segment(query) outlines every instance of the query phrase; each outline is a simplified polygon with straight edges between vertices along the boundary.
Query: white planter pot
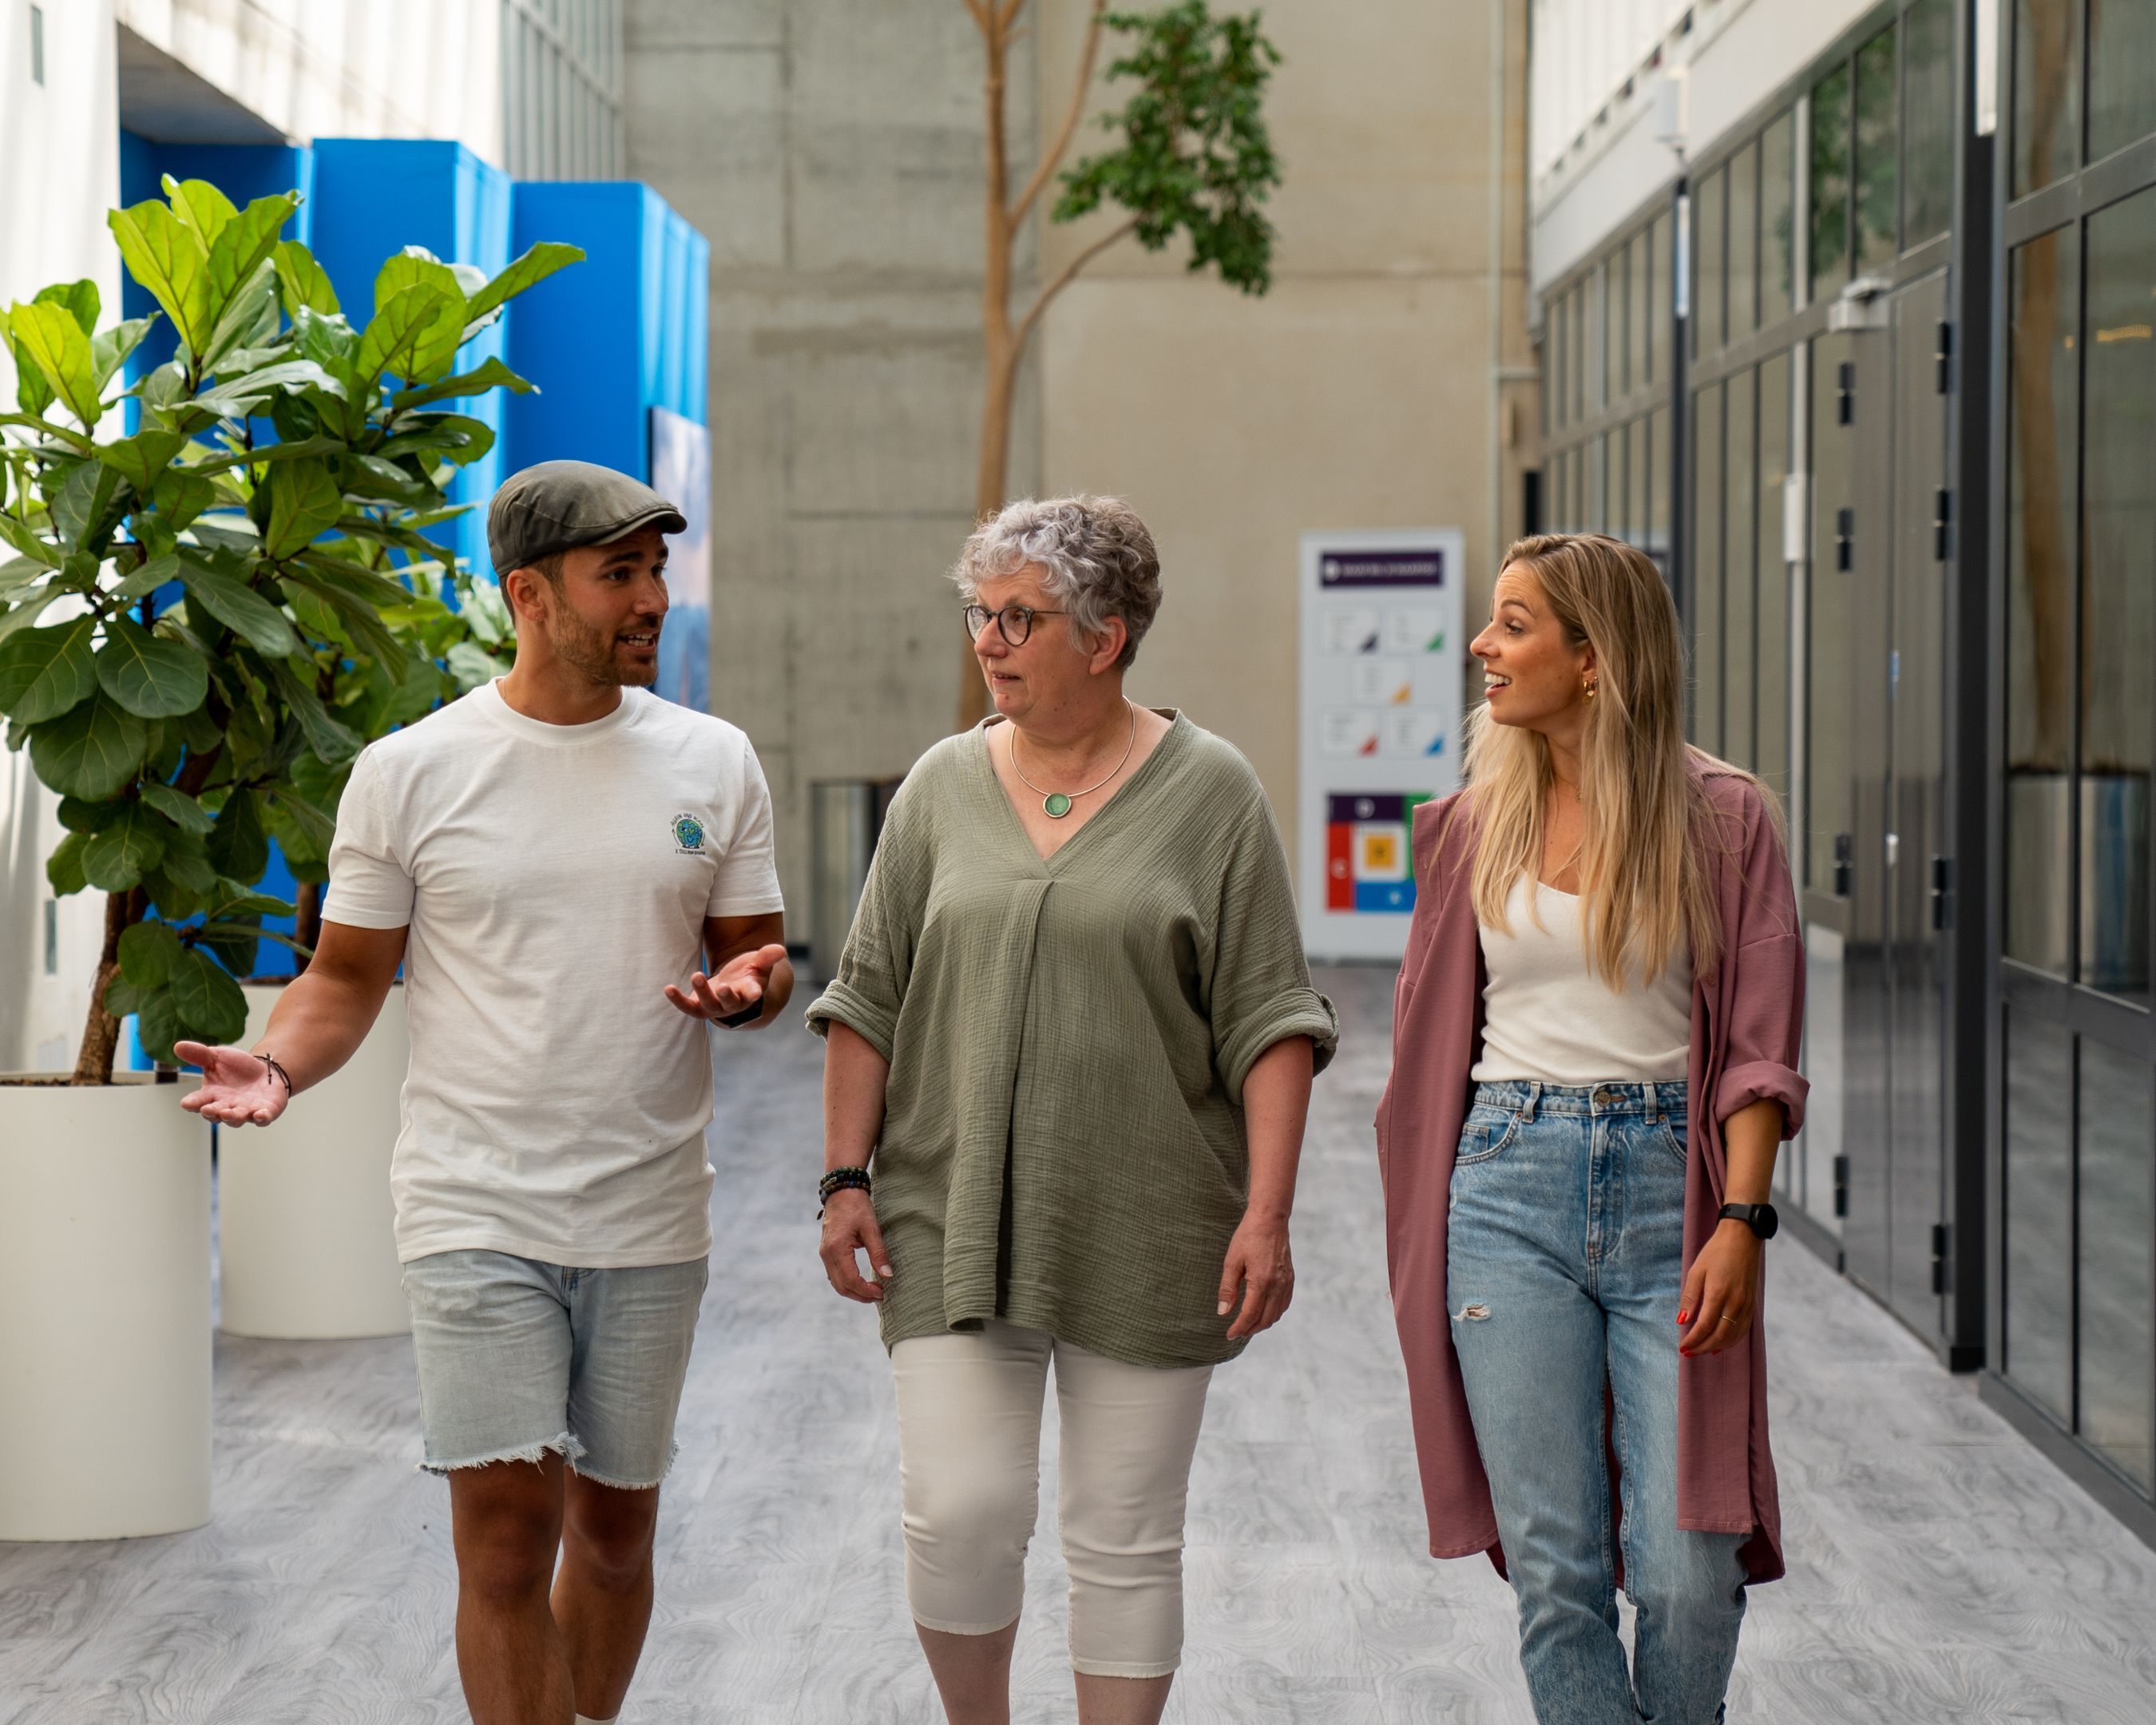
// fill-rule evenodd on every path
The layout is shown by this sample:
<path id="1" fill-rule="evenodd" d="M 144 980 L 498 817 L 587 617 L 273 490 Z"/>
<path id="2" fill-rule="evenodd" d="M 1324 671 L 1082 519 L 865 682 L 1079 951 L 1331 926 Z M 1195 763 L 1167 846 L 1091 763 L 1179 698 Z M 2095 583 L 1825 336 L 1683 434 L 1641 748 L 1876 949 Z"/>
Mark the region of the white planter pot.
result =
<path id="1" fill-rule="evenodd" d="M 147 1075 L 123 1075 L 110 1087 L 0 1085 L 0 1541 L 103 1539 L 171 1532 L 202 1526 L 210 1517 L 210 1157 L 208 1125 L 179 1106 L 192 1082 L 153 1084 Z"/>
<path id="2" fill-rule="evenodd" d="M 393 987 L 372 1031 L 346 1065 L 322 1084 L 302 1092 L 271 1127 L 219 1130 L 218 1201 L 222 1329 L 239 1336 L 295 1339 L 349 1338 L 408 1333 L 411 1316 L 400 1282 L 389 1175 L 410 1051 L 402 984 Z M 281 988 L 249 986 L 245 1047 L 262 1039 Z"/>

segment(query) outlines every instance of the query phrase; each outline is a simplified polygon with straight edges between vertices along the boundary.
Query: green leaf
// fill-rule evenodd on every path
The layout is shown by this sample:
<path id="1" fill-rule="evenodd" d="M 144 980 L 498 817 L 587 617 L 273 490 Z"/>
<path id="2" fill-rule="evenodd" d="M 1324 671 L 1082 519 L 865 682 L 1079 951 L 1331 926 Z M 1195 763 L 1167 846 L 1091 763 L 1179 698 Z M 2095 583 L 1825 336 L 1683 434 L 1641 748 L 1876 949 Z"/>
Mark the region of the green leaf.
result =
<path id="1" fill-rule="evenodd" d="M 167 922 L 146 920 L 125 930 L 119 939 L 118 955 L 121 972 L 129 983 L 140 989 L 155 988 L 165 984 L 184 949 L 177 935 Z"/>
<path id="2" fill-rule="evenodd" d="M 213 321 L 208 249 L 199 233 L 161 200 L 151 199 L 126 209 L 110 212 L 108 221 L 131 276 L 157 300 L 172 322 L 181 341 L 192 349 Z"/>
<path id="3" fill-rule="evenodd" d="M 170 827 L 138 803 L 128 803 L 118 817 L 90 836 L 83 855 L 84 870 L 90 884 L 105 891 L 126 891 L 140 884 L 146 872 L 162 859 Z"/>
<path id="4" fill-rule="evenodd" d="M 175 533 L 184 530 L 217 501 L 217 490 L 205 477 L 187 470 L 169 469 L 157 478 L 151 498 L 167 526 Z"/>
<path id="5" fill-rule="evenodd" d="M 258 795 L 251 790 L 238 790 L 228 797 L 206 843 L 207 854 L 219 875 L 249 882 L 258 880 L 267 868 L 269 858 L 267 837 Z"/>
<path id="6" fill-rule="evenodd" d="M 225 223 L 209 244 L 207 264 L 215 320 L 270 258 L 278 243 L 280 231 L 299 206 L 295 193 L 255 199 Z"/>
<path id="7" fill-rule="evenodd" d="M 293 902 L 255 891 L 237 886 L 229 880 L 222 882 L 208 907 L 209 916 L 219 919 L 264 916 L 293 916 L 297 911 Z"/>
<path id="8" fill-rule="evenodd" d="M 120 516 L 112 507 L 122 481 L 118 471 L 95 460 L 80 463 L 63 485 L 52 509 L 54 527 L 70 552 L 94 549 Z"/>
<path id="9" fill-rule="evenodd" d="M 426 330 L 413 341 L 409 361 L 401 367 L 403 375 L 414 383 L 428 383 L 446 374 L 462 341 L 466 317 L 466 303 L 463 286 L 454 271 L 420 248 L 410 248 L 387 260 L 377 278 L 374 301 L 377 309 L 390 304 L 398 293 L 418 287 L 440 295 L 440 305 Z"/>
<path id="10" fill-rule="evenodd" d="M 49 583 L 44 588 L 26 593 L 0 617 L 0 643 L 3 643 L 18 633 L 35 624 L 38 617 L 67 590 L 56 583 Z"/>
<path id="11" fill-rule="evenodd" d="M 120 473 L 142 495 L 151 495 L 162 475 L 190 441 L 186 434 L 181 432 L 151 429 L 98 448 L 97 459 Z"/>
<path id="12" fill-rule="evenodd" d="M 295 442 L 270 444 L 252 449 L 242 449 L 208 458 L 188 470 L 197 474 L 213 474 L 243 466 L 250 467 L 346 451 L 348 445 L 341 439 L 330 436 L 317 436 Z"/>
<path id="13" fill-rule="evenodd" d="M 161 639 L 123 614 L 109 617 L 105 626 L 105 644 L 95 660 L 97 680 L 106 693 L 130 711 L 146 718 L 160 718 L 189 712 L 202 704 L 208 691 L 208 668 L 203 658 L 176 641 Z"/>
<path id="14" fill-rule="evenodd" d="M 50 572 L 42 564 L 24 557 L 17 557 L 0 564 L 0 601 L 4 601 L 18 592 L 45 578 Z"/>
<path id="15" fill-rule="evenodd" d="M 326 762 L 338 765 L 354 757 L 363 746 L 363 739 L 330 715 L 315 692 L 299 680 L 283 660 L 271 661 L 269 668 L 279 691 L 300 725 L 310 747 Z"/>
<path id="16" fill-rule="evenodd" d="M 182 572 L 179 558 L 176 553 L 168 552 L 140 565 L 110 591 L 110 598 L 131 602 L 154 592 L 160 587 L 179 579 Z"/>
<path id="17" fill-rule="evenodd" d="M 171 174 L 161 175 L 161 183 L 176 217 L 198 234 L 206 249 L 213 243 L 224 227 L 238 215 L 238 209 L 218 187 L 203 180 L 177 181 Z"/>
<path id="18" fill-rule="evenodd" d="M 95 335 L 91 341 L 93 377 L 100 393 L 157 321 L 159 314 L 153 312 L 141 318 L 126 321 L 101 333 Z"/>
<path id="19" fill-rule="evenodd" d="M 81 865 L 83 853 L 88 844 L 89 834 L 80 832 L 70 832 L 55 848 L 46 863 L 46 875 L 56 896 L 65 897 L 85 890 L 88 883 Z"/>
<path id="20" fill-rule="evenodd" d="M 246 583 L 182 552 L 181 577 L 192 599 L 235 631 L 266 657 L 279 660 L 300 649 L 300 643 L 282 611 Z"/>
<path id="21" fill-rule="evenodd" d="M 454 354 L 454 339 L 432 375 L 422 368 L 414 354 L 423 348 L 430 356 L 442 352 L 437 327 L 461 311 L 463 300 L 436 284 L 423 282 L 401 288 L 382 302 L 362 336 L 353 367 L 363 389 L 371 390 L 386 372 L 423 383 L 440 374 Z M 454 335 L 461 336 L 460 322 Z"/>
<path id="22" fill-rule="evenodd" d="M 172 990 L 169 986 L 141 997 L 136 1009 L 137 1037 L 146 1054 L 161 1065 L 177 1065 L 174 1043 L 188 1036 L 190 1028 L 181 1022 Z"/>
<path id="23" fill-rule="evenodd" d="M 26 423 L 33 426 L 54 400 L 54 393 L 42 370 L 17 341 L 9 316 L 0 312 L 0 341 L 4 341 L 13 362 L 18 378 L 17 399 Z M 9 416 L 8 423 L 16 423 L 16 416 Z"/>
<path id="24" fill-rule="evenodd" d="M 343 497 L 326 462 L 313 459 L 278 464 L 270 469 L 264 482 L 270 493 L 270 517 L 264 539 L 264 554 L 273 558 L 285 558 L 300 551 L 336 525 L 344 511 Z"/>
<path id="25" fill-rule="evenodd" d="M 94 333 L 101 308 L 101 295 L 95 281 L 85 278 L 72 283 L 51 285 L 35 295 L 35 302 L 54 304 L 67 311 L 86 336 Z"/>
<path id="26" fill-rule="evenodd" d="M 346 393 L 343 383 L 313 360 L 290 360 L 221 382 L 194 398 L 194 404 L 226 418 L 244 418 L 275 393 L 318 389 L 341 398 Z"/>
<path id="27" fill-rule="evenodd" d="M 33 725 L 59 717 L 91 694 L 98 683 L 92 647 L 97 619 L 86 614 L 56 626 L 23 629 L 0 644 L 0 711 L 18 724 Z"/>
<path id="28" fill-rule="evenodd" d="M 90 338 L 65 305 L 44 301 L 14 306 L 8 316 L 17 355 L 27 355 L 40 371 L 60 401 L 86 429 L 95 425 L 101 412 Z"/>
<path id="29" fill-rule="evenodd" d="M 118 973 L 108 983 L 103 999 L 106 1010 L 119 1017 L 124 1018 L 132 1014 L 138 1014 L 149 996 L 148 992 L 131 983 L 123 973 Z"/>
<path id="30" fill-rule="evenodd" d="M 196 948 L 214 956 L 228 973 L 237 975 L 248 975 L 254 970 L 259 952 L 260 933 L 259 927 L 252 923 L 213 921 L 198 925 L 196 933 Z"/>
<path id="31" fill-rule="evenodd" d="M 477 395 L 499 387 L 519 394 L 536 393 L 536 386 L 516 373 L 498 357 L 490 357 L 473 370 L 444 378 L 425 388 L 403 392 L 392 398 L 393 411 L 399 413 L 424 406 L 436 400 Z"/>
<path id="32" fill-rule="evenodd" d="M 93 801 L 109 800 L 126 786 L 143 761 L 151 738 L 143 721 L 118 705 L 100 690 L 59 717 L 31 729 L 29 744 L 33 764 L 43 783 L 56 791 Z"/>
<path id="33" fill-rule="evenodd" d="M 141 800 L 184 830 L 204 836 L 213 830 L 216 821 L 197 798 L 162 783 L 146 782 L 140 788 Z"/>
<path id="34" fill-rule="evenodd" d="M 192 906 L 215 888 L 217 876 L 213 865 L 209 861 L 203 838 L 183 830 L 172 834 L 153 880 L 152 899 L 167 915 L 190 915 Z M 190 910 L 181 909 L 182 901 L 188 901 Z"/>
<path id="35" fill-rule="evenodd" d="M 302 308 L 320 314 L 335 314 L 341 309 L 331 280 L 307 247 L 297 241 L 282 239 L 275 248 L 273 258 L 285 313 L 297 325 Z"/>
<path id="36" fill-rule="evenodd" d="M 381 621 L 377 608 L 324 583 L 312 572 L 312 565 L 308 570 L 290 569 L 283 578 L 295 614 L 302 614 L 301 603 L 311 599 L 314 615 L 306 619 L 311 628 L 321 624 L 319 631 L 325 639 L 340 639 L 375 658 L 402 659 L 406 649 Z"/>
<path id="37" fill-rule="evenodd" d="M 531 248 L 470 298 L 465 307 L 467 318 L 475 320 L 567 265 L 583 260 L 586 254 L 575 245 L 542 241 Z"/>
<path id="38" fill-rule="evenodd" d="M 90 834 L 117 817 L 123 805 L 108 803 L 89 803 L 77 798 L 64 796 L 59 800 L 57 816 L 64 829 Z"/>
<path id="39" fill-rule="evenodd" d="M 200 355 L 203 372 L 223 377 L 264 367 L 266 361 L 285 351 L 278 341 L 281 324 L 274 268 L 264 258 L 228 297 Z"/>
<path id="40" fill-rule="evenodd" d="M 0 538 L 24 557 L 50 569 L 58 569 L 64 560 L 65 552 L 43 538 L 3 511 L 0 511 Z"/>
<path id="41" fill-rule="evenodd" d="M 230 1042 L 244 1033 L 248 1005 L 238 982 L 205 953 L 192 948 L 184 951 L 172 968 L 169 986 L 172 1009 L 181 1025 L 193 1039 L 215 1044 Z"/>
<path id="42" fill-rule="evenodd" d="M 280 788 L 268 794 L 272 809 L 311 840 L 319 853 L 326 854 L 336 834 L 334 821 L 310 801 L 288 788 Z"/>
<path id="43" fill-rule="evenodd" d="M 412 416 L 409 429 L 401 431 L 378 447 L 375 453 L 385 458 L 408 453 L 434 451 L 458 465 L 468 465 L 484 457 L 493 447 L 496 438 L 493 429 L 474 417 L 444 413 L 430 413 Z"/>
<path id="44" fill-rule="evenodd" d="M 294 334 L 300 352 L 335 373 L 349 367 L 357 353 L 361 336 L 343 316 L 303 308 L 294 316 Z"/>

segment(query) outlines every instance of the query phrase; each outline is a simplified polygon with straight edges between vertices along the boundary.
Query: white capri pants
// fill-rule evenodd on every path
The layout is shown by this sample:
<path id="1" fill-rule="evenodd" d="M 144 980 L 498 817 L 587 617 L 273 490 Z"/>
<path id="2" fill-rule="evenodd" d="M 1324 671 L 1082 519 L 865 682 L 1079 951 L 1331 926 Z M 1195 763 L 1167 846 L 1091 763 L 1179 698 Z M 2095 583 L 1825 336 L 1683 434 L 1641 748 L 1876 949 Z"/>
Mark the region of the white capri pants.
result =
<path id="1" fill-rule="evenodd" d="M 1169 1675 L 1178 1665 L 1183 1640 L 1182 1548 L 1189 1472 L 1212 1368 L 1152 1368 L 1117 1362 L 1038 1332 L 992 1320 L 983 1329 L 906 1339 L 894 1348 L 908 1599 L 915 1620 L 926 1628 L 966 1635 L 993 1633 L 1015 1622 L 1023 1607 L 1024 1561 L 1038 1508 L 1040 1435 L 1047 1368 L 1054 1358 L 1060 1414 L 1059 1519 L 1070 1585 L 1070 1640 L 1074 1669 L 1085 1675 L 1144 1678 Z"/>

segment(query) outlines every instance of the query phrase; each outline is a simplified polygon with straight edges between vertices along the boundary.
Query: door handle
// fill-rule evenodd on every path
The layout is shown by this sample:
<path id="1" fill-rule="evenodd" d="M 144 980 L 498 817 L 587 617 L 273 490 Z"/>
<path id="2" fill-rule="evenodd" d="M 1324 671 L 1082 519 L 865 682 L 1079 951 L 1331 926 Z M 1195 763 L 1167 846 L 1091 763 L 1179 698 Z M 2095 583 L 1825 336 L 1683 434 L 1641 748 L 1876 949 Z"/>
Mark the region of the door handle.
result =
<path id="1" fill-rule="evenodd" d="M 1953 864 L 1951 856 L 1936 855 L 1932 859 L 1931 927 L 1936 932 L 1945 932 L 1953 927 Z"/>
<path id="2" fill-rule="evenodd" d="M 1896 867 L 1898 860 L 1898 834 L 1889 831 L 1885 836 L 1885 866 L 1891 870 Z"/>

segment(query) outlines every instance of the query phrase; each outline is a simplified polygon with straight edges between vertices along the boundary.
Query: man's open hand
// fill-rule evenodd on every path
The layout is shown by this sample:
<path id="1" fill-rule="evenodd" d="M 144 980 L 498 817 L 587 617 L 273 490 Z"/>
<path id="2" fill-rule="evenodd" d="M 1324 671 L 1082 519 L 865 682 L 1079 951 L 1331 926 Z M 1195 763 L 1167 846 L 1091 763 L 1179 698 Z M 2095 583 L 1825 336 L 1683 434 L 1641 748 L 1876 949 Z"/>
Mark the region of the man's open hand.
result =
<path id="1" fill-rule="evenodd" d="M 731 960 L 712 976 L 699 971 L 691 975 L 687 990 L 669 984 L 664 991 L 670 1002 L 685 1015 L 709 1021 L 730 1018 L 762 1004 L 773 970 L 788 957 L 784 946 L 773 943 Z"/>
<path id="2" fill-rule="evenodd" d="M 182 1106 L 225 1127 L 267 1126 L 280 1116 L 290 1100 L 288 1088 L 261 1057 L 237 1047 L 209 1045 L 184 1040 L 175 1043 L 174 1052 L 181 1063 L 201 1066 L 203 1081 L 200 1088 L 182 1098 Z"/>

